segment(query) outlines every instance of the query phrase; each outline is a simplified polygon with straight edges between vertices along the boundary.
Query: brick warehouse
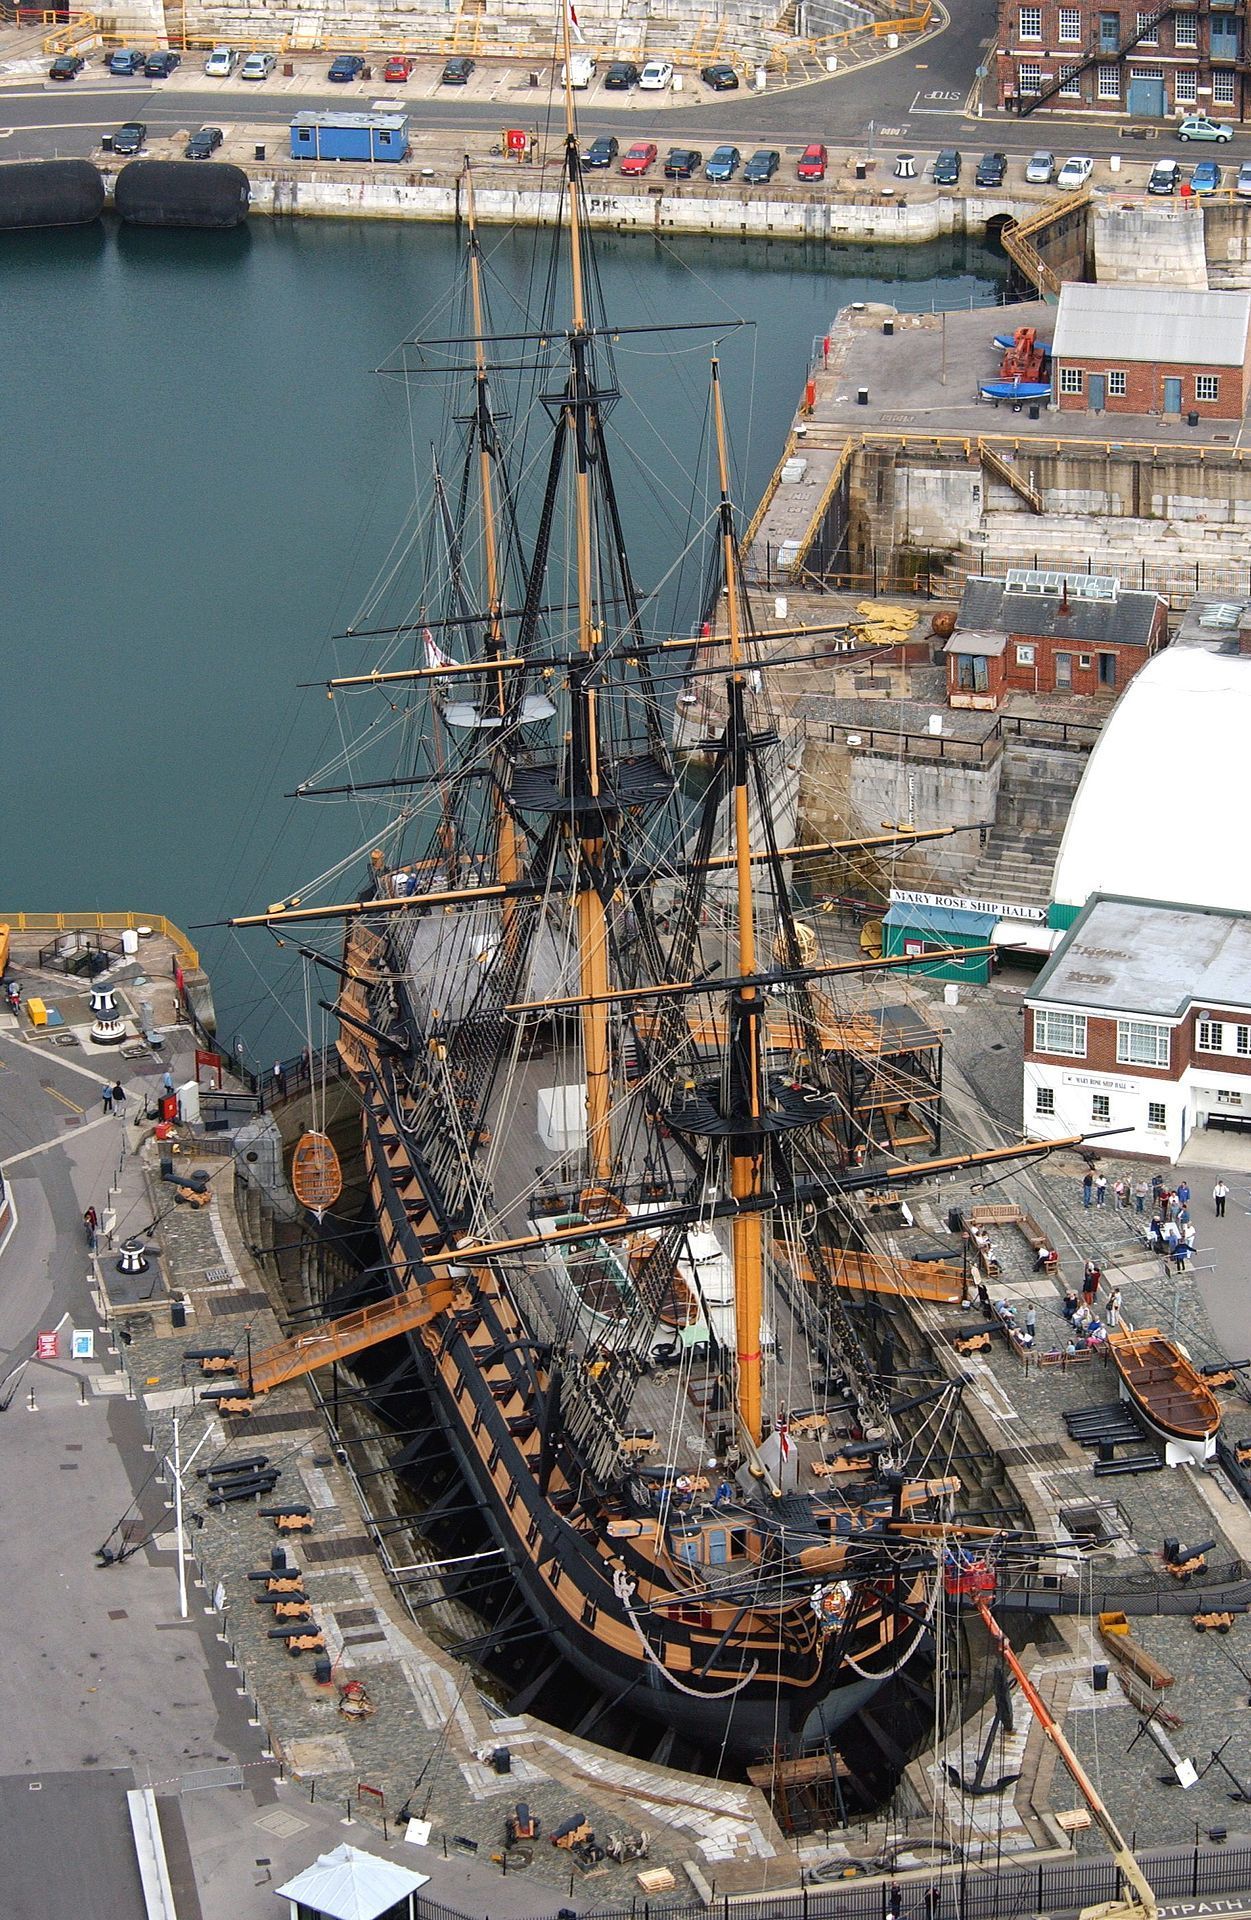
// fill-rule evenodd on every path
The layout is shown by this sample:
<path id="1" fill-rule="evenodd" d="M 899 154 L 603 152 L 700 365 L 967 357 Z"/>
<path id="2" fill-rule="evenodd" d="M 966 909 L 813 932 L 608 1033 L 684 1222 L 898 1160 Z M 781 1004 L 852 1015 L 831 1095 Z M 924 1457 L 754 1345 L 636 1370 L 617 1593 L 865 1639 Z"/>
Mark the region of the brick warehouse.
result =
<path id="1" fill-rule="evenodd" d="M 1251 392 L 1251 293 L 1072 284 L 1062 288 L 1052 348 L 1053 396 L 1061 411 L 1152 415 L 1196 415 L 1199 419 L 1241 421 Z"/>
<path id="2" fill-rule="evenodd" d="M 1246 1 L 1190 0 L 1160 8 L 1105 5 L 1020 4 L 1020 0 L 1000 0 L 996 69 L 999 105 L 1025 115 L 1041 108 L 1096 110 L 1155 118 L 1204 110 L 1216 117 L 1245 119 L 1247 100 Z"/>
<path id="3" fill-rule="evenodd" d="M 1167 637 L 1167 607 L 1155 593 L 1122 590 L 1119 580 L 1097 576 L 1012 570 L 1004 580 L 973 576 L 965 584 L 955 630 L 946 646 L 949 706 L 993 711 L 1010 693 L 1116 696 Z"/>

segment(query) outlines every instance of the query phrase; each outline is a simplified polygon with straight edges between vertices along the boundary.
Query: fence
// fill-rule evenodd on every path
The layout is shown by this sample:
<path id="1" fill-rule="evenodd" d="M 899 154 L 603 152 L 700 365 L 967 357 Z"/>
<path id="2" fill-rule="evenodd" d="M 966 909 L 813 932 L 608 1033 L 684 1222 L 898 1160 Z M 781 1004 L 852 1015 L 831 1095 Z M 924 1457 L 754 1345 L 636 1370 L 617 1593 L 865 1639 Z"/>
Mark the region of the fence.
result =
<path id="1" fill-rule="evenodd" d="M 1041 743 L 1069 746 L 1089 753 L 1102 730 L 1098 724 L 1069 720 L 1055 720 L 1025 715 L 1003 715 L 981 736 L 973 737 L 868 727 L 851 722 L 823 722 L 828 740 L 835 744 L 854 734 L 860 747 L 895 755 L 901 753 L 919 757 L 981 764 L 997 759 L 1005 740 L 1033 737 Z M 809 735 L 815 730 L 810 722 Z"/>
<path id="2" fill-rule="evenodd" d="M 923 1909 L 934 1920 L 996 1920 L 1009 1916 L 1071 1912 L 1116 1898 L 1119 1874 L 1111 1859 L 1069 1859 L 987 1870 L 969 1864 L 898 1877 L 902 1887 L 904 1912 Z M 629 1905 L 583 1908 L 580 1920 L 883 1920 L 888 1890 L 885 1877 L 850 1886 L 810 1885 L 791 1893 L 668 1903 L 632 1899 Z M 1196 1847 L 1140 1854 L 1139 1862 L 1159 1899 L 1195 1899 L 1251 1889 L 1251 1848 Z M 414 1904 L 422 1920 L 482 1920 L 417 1894 Z M 556 1908 L 541 1920 L 560 1920 Z"/>
<path id="3" fill-rule="evenodd" d="M 183 967 L 194 968 L 199 966 L 198 952 L 179 928 L 164 916 L 130 911 L 88 910 L 76 913 L 56 912 L 11 912 L 0 910 L 0 923 L 6 923 L 16 932 L 44 932 L 51 933 L 135 930 L 144 926 L 167 938 L 176 949 Z"/>

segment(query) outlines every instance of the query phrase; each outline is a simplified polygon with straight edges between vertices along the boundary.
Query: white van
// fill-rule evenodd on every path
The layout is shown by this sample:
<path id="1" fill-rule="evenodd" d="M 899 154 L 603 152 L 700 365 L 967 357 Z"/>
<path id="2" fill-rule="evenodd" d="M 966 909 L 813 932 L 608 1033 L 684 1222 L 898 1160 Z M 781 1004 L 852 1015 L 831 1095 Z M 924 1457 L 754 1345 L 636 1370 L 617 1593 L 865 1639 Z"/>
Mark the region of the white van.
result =
<path id="1" fill-rule="evenodd" d="M 591 55 L 577 54 L 572 56 L 568 66 L 568 83 L 573 90 L 585 90 L 589 87 L 597 72 L 597 63 Z M 566 83 L 566 68 L 562 64 L 561 75 L 562 88 Z"/>

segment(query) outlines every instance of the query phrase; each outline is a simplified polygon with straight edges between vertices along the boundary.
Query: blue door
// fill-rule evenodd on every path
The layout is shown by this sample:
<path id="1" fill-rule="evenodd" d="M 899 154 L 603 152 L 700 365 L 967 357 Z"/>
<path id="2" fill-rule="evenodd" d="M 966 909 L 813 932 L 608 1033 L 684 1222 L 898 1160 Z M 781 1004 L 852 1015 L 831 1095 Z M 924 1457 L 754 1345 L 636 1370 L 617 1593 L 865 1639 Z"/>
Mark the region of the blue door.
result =
<path id="1" fill-rule="evenodd" d="M 1162 75 L 1145 75 L 1137 74 L 1130 77 L 1127 98 L 1127 112 L 1139 117 L 1160 118 L 1165 117 L 1165 83 Z"/>
<path id="2" fill-rule="evenodd" d="M 1096 374 L 1092 372 L 1087 377 L 1088 409 L 1099 414 L 1105 409 L 1106 379 L 1103 374 Z"/>
<path id="3" fill-rule="evenodd" d="M 1182 403 L 1182 382 L 1180 377 L 1165 377 L 1164 382 L 1164 389 L 1163 410 L 1165 414 L 1180 414 Z"/>

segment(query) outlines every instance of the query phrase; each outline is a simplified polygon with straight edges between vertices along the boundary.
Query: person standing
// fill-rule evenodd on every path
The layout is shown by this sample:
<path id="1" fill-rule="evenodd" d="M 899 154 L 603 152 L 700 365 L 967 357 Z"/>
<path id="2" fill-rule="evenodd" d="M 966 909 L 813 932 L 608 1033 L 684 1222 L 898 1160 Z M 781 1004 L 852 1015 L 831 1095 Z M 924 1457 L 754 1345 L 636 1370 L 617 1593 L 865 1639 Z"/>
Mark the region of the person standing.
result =
<path id="1" fill-rule="evenodd" d="M 1106 1204 L 1108 1184 L 1106 1176 L 1101 1172 L 1097 1177 L 1095 1183 L 1095 1203 L 1097 1208 L 1103 1208 Z"/>
<path id="2" fill-rule="evenodd" d="M 1082 1195 L 1084 1207 L 1090 1208 L 1092 1201 L 1094 1178 L 1092 1173 L 1088 1170 L 1085 1174 L 1082 1181 Z"/>
<path id="3" fill-rule="evenodd" d="M 173 1096 L 175 1089 L 174 1077 L 171 1069 L 167 1067 L 164 1072 L 162 1080 L 163 1091 L 166 1096 Z"/>
<path id="4" fill-rule="evenodd" d="M 1117 1329 L 1120 1324 L 1122 1297 L 1121 1288 L 1117 1286 L 1112 1289 L 1104 1314 L 1106 1326 L 1111 1330 Z"/>
<path id="5" fill-rule="evenodd" d="M 114 1091 L 112 1083 L 106 1083 L 101 1090 L 103 1113 L 108 1116 L 114 1109 Z"/>
<path id="6" fill-rule="evenodd" d="M 1187 1207 L 1191 1195 L 1190 1190 L 1187 1182 L 1183 1179 L 1179 1184 L 1176 1191 L 1178 1203 L 1180 1207 Z"/>
<path id="7" fill-rule="evenodd" d="M 1025 1330 L 1031 1344 L 1035 1338 L 1036 1326 L 1036 1308 L 1031 1304 L 1027 1310 L 1025 1322 Z"/>
<path id="8" fill-rule="evenodd" d="M 1220 1219 L 1225 1217 L 1229 1189 L 1223 1178 L 1218 1177 L 1214 1185 L 1212 1195 L 1216 1218 Z"/>
<path id="9" fill-rule="evenodd" d="M 1126 1208 L 1129 1190 L 1127 1183 L 1119 1178 L 1114 1185 L 1114 1201 L 1116 1210 L 1120 1211 Z"/>
<path id="10" fill-rule="evenodd" d="M 98 1215 L 94 1206 L 88 1206 L 83 1215 L 83 1219 L 89 1251 L 94 1254 L 97 1246 L 98 1222 Z"/>
<path id="11" fill-rule="evenodd" d="M 1147 1180 L 1143 1178 L 1136 1183 L 1134 1190 L 1135 1210 L 1136 1214 L 1142 1216 L 1145 1212 L 1146 1203 L 1150 1190 Z"/>
<path id="12" fill-rule="evenodd" d="M 112 1096 L 114 1107 L 118 1114 L 124 1117 L 126 1108 L 127 1094 L 119 1079 L 112 1088 Z"/>
<path id="13" fill-rule="evenodd" d="M 1162 1206 L 1162 1199 L 1165 1184 L 1162 1175 L 1158 1171 L 1152 1174 L 1151 1184 L 1152 1206 L 1157 1209 Z"/>

